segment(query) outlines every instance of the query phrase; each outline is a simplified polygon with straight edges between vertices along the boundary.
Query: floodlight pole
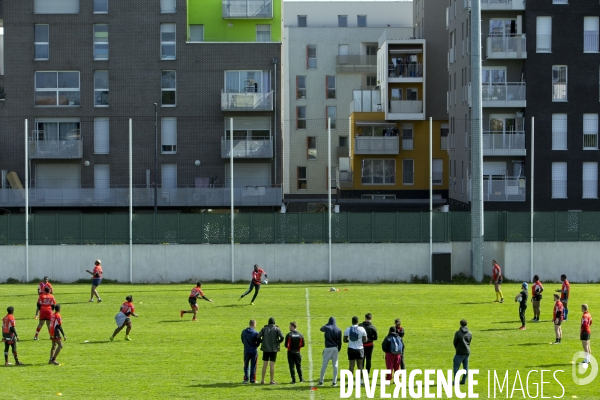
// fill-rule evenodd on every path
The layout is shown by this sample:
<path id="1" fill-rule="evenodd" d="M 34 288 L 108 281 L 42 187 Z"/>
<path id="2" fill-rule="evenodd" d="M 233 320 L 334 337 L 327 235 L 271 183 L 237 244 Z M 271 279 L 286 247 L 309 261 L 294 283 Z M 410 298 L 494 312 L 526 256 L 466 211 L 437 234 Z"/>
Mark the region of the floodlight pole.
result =
<path id="1" fill-rule="evenodd" d="M 154 213 L 156 216 L 157 212 L 157 183 L 158 185 L 157 178 L 157 163 L 158 143 L 158 139 L 157 116 L 157 103 L 154 103 L 155 117 L 154 128 L 155 126 L 155 134 L 154 169 Z"/>

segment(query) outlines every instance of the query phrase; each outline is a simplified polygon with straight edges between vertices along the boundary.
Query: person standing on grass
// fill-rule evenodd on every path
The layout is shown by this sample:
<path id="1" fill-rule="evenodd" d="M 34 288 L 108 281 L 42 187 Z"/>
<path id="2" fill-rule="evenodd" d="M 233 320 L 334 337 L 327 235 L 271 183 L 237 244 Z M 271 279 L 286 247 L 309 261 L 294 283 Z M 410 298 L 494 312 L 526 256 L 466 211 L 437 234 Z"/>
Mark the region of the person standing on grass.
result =
<path id="1" fill-rule="evenodd" d="M 503 303 L 504 301 L 503 295 L 501 290 L 501 286 L 503 279 L 501 268 L 499 264 L 494 259 L 492 262 L 493 267 L 492 270 L 492 280 L 490 283 L 494 283 L 495 290 L 496 294 L 496 300 L 493 302 L 498 302 Z"/>
<path id="2" fill-rule="evenodd" d="M 396 332 L 400 338 L 402 342 L 402 355 L 400 359 L 400 369 L 405 370 L 405 344 L 403 340 L 405 333 L 404 329 L 401 324 L 401 319 L 397 318 L 394 323 L 395 323 Z"/>
<path id="3" fill-rule="evenodd" d="M 363 327 L 367 333 L 367 342 L 363 343 L 364 348 L 365 362 L 365 368 L 370 374 L 371 366 L 371 362 L 374 346 L 374 341 L 378 339 L 377 331 L 376 327 L 372 323 L 372 314 L 368 312 L 365 316 L 365 321 L 360 324 L 359 326 Z"/>
<path id="4" fill-rule="evenodd" d="M 198 308 L 197 301 L 198 297 L 199 297 L 209 302 L 213 301 L 205 297 L 201 289 L 201 282 L 197 282 L 196 287 L 193 288 L 189 296 L 188 301 L 192 309 L 187 311 L 182 309 L 180 312 L 180 317 L 187 313 L 193 313 L 192 321 L 197 321 L 197 316 Z"/>
<path id="5" fill-rule="evenodd" d="M 526 326 L 525 313 L 527 308 L 528 290 L 528 285 L 525 281 L 522 284 L 522 289 L 519 294 L 515 296 L 515 302 L 519 302 L 519 315 L 522 325 L 518 330 L 525 330 Z"/>
<path id="6" fill-rule="evenodd" d="M 247 384 L 248 382 L 252 383 L 256 383 L 256 373 L 258 354 L 258 348 L 259 344 L 258 333 L 255 329 L 256 325 L 256 320 L 252 319 L 249 322 L 249 327 L 243 330 L 241 334 L 241 340 L 244 346 L 244 374 L 243 383 Z"/>
<path id="7" fill-rule="evenodd" d="M 586 358 L 584 359 L 582 363 L 587 364 L 590 362 L 591 348 L 590 340 L 591 336 L 592 317 L 589 312 L 587 304 L 582 304 L 581 309 L 583 313 L 581 321 L 580 338 L 582 343 L 583 349 L 586 354 Z"/>
<path id="8" fill-rule="evenodd" d="M 102 276 L 103 272 L 100 259 L 95 260 L 95 266 L 92 271 L 88 270 L 85 271 L 92 275 L 92 279 L 91 294 L 89 302 L 93 302 L 94 294 L 97 298 L 97 302 L 100 303 L 102 300 L 99 295 L 97 291 L 97 287 L 101 284 L 102 280 Z"/>
<path id="9" fill-rule="evenodd" d="M 333 373 L 332 386 L 336 386 L 337 382 L 338 366 L 338 358 L 342 345 L 342 334 L 341 329 L 337 327 L 335 317 L 331 316 L 329 319 L 328 323 L 320 328 L 320 332 L 324 332 L 325 348 L 322 353 L 322 366 L 318 385 L 322 386 L 324 381 L 324 376 L 330 360 L 333 368 Z"/>
<path id="10" fill-rule="evenodd" d="M 8 362 L 8 355 L 9 347 L 12 348 L 12 353 L 15 361 L 15 365 L 23 365 L 23 363 L 19 361 L 17 353 L 17 341 L 19 341 L 15 326 L 16 326 L 16 322 L 14 316 L 14 307 L 10 306 L 7 309 L 7 314 L 2 320 L 2 333 L 4 345 L 4 350 L 5 366 L 12 365 L 12 364 Z"/>
<path id="11" fill-rule="evenodd" d="M 472 339 L 472 334 L 467 327 L 467 321 L 464 319 L 460 321 L 460 329 L 455 334 L 453 342 L 455 350 L 455 355 L 453 361 L 453 366 L 454 378 L 455 378 L 461 364 L 466 372 L 461 379 L 460 384 L 465 384 L 466 382 L 468 370 L 470 353 L 470 346 Z"/>
<path id="12" fill-rule="evenodd" d="M 280 343 L 284 341 L 284 337 L 279 327 L 275 324 L 275 320 L 272 316 L 268 321 L 268 325 L 264 326 L 259 333 L 258 338 L 261 343 L 261 349 L 263 352 L 263 362 L 261 384 L 265 384 L 265 376 L 268 363 L 270 367 L 270 384 L 274 385 L 278 383 L 274 381 L 274 375 L 275 371 L 274 366 L 277 357 L 277 353 L 280 349 Z"/>
<path id="13" fill-rule="evenodd" d="M 63 347 L 62 339 L 67 340 L 66 336 L 62 327 L 62 318 L 59 313 L 61 308 L 60 304 L 56 304 L 54 308 L 55 311 L 50 322 L 50 335 L 52 343 L 49 364 L 60 365 L 56 360 L 59 354 Z M 62 338 L 60 337 L 62 332 Z"/>
<path id="14" fill-rule="evenodd" d="M 402 349 L 403 348 L 402 341 L 400 337 L 397 332 L 396 326 L 389 327 L 389 332 L 382 342 L 382 349 L 385 354 L 385 359 L 386 369 L 390 370 L 391 374 L 386 374 L 386 379 L 393 380 L 393 376 L 395 372 L 401 368 Z"/>
<path id="15" fill-rule="evenodd" d="M 363 344 L 367 342 L 367 334 L 364 328 L 358 325 L 359 320 L 357 316 L 352 316 L 352 325 L 344 331 L 344 342 L 348 344 L 348 349 L 347 351 L 349 363 L 349 370 L 354 374 L 354 367 L 356 363 L 358 370 L 362 370 L 364 361 L 364 346 Z"/>
<path id="16" fill-rule="evenodd" d="M 304 382 L 301 361 L 302 363 L 301 348 L 305 345 L 303 335 L 297 331 L 297 325 L 295 321 L 291 321 L 289 328 L 290 332 L 285 336 L 285 345 L 288 351 L 287 354 L 288 363 L 291 377 L 291 384 L 296 384 L 295 373 L 295 368 L 297 371 L 300 384 Z"/>
<path id="17" fill-rule="evenodd" d="M 38 297 L 43 294 L 45 293 L 45 288 L 48 287 L 50 288 L 50 294 L 53 294 L 53 289 L 48 276 L 45 276 L 43 281 L 39 283 L 38 288 Z M 39 310 L 36 306 L 36 310 L 34 319 L 38 319 Z"/>
<path id="18" fill-rule="evenodd" d="M 39 321 L 34 338 L 34 340 L 38 340 L 39 333 L 44 324 L 44 320 L 48 328 L 50 331 L 50 321 L 52 317 L 52 312 L 56 304 L 54 296 L 50 292 L 50 288 L 45 286 L 43 294 L 39 296 L 37 305 L 39 311 Z"/>
<path id="19" fill-rule="evenodd" d="M 543 286 L 539 279 L 539 277 L 536 273 L 533 278 L 532 293 L 531 292 L 532 299 L 531 299 L 533 307 L 534 317 L 532 321 L 539 322 L 540 314 L 540 303 L 542 298 Z"/>
<path id="20" fill-rule="evenodd" d="M 561 289 L 556 290 L 556 292 L 560 293 L 560 299 L 564 307 L 564 320 L 565 322 L 568 318 L 568 303 L 570 296 L 570 284 L 565 274 L 562 274 L 560 278 L 562 282 L 562 286 Z"/>
<path id="21" fill-rule="evenodd" d="M 553 344 L 560 344 L 562 337 L 562 327 L 561 327 L 564 316 L 564 307 L 560 299 L 559 294 L 554 293 L 554 299 L 555 303 L 553 311 L 553 323 L 556 336 L 556 340 Z"/>
<path id="22" fill-rule="evenodd" d="M 110 338 L 110 341 L 113 341 L 115 336 L 123 329 L 123 327 L 127 326 L 125 340 L 130 341 L 129 334 L 132 328 L 132 323 L 129 316 L 139 317 L 135 312 L 132 295 L 128 295 L 126 298 L 126 302 L 123 303 L 118 314 L 115 317 L 117 327 Z"/>
<path id="23" fill-rule="evenodd" d="M 245 293 L 240 296 L 239 301 L 248 294 L 254 289 L 255 291 L 251 301 L 251 305 L 254 305 L 254 301 L 258 295 L 258 294 L 262 280 L 262 275 L 265 274 L 265 284 L 267 279 L 267 273 L 263 269 L 259 268 L 257 264 L 255 264 L 253 269 L 251 281 L 250 285 L 248 289 Z"/>

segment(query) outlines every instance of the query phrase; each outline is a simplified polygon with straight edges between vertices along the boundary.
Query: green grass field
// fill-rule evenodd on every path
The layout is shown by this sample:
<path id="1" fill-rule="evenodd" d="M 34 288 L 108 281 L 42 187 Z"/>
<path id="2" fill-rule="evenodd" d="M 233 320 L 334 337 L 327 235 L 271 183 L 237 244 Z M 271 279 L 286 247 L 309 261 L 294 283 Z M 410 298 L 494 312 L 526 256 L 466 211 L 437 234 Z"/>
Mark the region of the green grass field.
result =
<path id="1" fill-rule="evenodd" d="M 193 285 L 139 285 L 103 284 L 99 288 L 103 303 L 89 303 L 89 285 L 54 284 L 55 297 L 62 306 L 63 326 L 68 339 L 58 359 L 62 366 L 47 365 L 51 343 L 44 327 L 40 341 L 34 341 L 36 285 L 0 285 L 0 308 L 3 317 L 7 306 L 14 306 L 20 340 L 18 344 L 19 358 L 27 365 L 3 367 L 0 376 L 4 386 L 3 397 L 19 399 L 48 398 L 61 393 L 62 398 L 83 399 L 148 399 L 167 398 L 234 399 L 248 398 L 273 399 L 305 398 L 326 399 L 340 398 L 340 388 L 320 387 L 311 393 L 311 387 L 317 384 L 324 340 L 319 328 L 333 315 L 342 329 L 349 327 L 353 314 L 362 317 L 370 311 L 382 339 L 395 318 L 400 317 L 405 328 L 406 369 L 451 369 L 454 352 L 452 340 L 461 318 L 466 318 L 473 335 L 470 369 L 479 369 L 477 392 L 481 398 L 488 398 L 487 370 L 495 370 L 503 376 L 508 369 L 511 391 L 517 369 L 525 386 L 529 370 L 565 370 L 557 375 L 565 390 L 563 398 L 600 399 L 600 376 L 588 386 L 576 386 L 571 376 L 571 357 L 582 348 L 579 335 L 580 304 L 588 303 L 592 315 L 600 315 L 600 285 L 572 285 L 569 320 L 563 324 L 563 345 L 550 346 L 554 333 L 551 320 L 552 291 L 560 285 L 548 283 L 542 305 L 542 322 L 528 323 L 526 331 L 519 331 L 518 307 L 512 300 L 520 289 L 518 284 L 504 284 L 503 290 L 507 303 L 495 304 L 493 287 L 485 285 L 341 284 L 339 292 L 328 292 L 329 284 L 280 284 L 273 282 L 263 287 L 254 306 L 249 305 L 250 297 L 237 301 L 247 285 L 231 284 L 204 284 L 204 294 L 214 302 L 200 301 L 199 322 L 192 322 L 190 313 L 180 319 L 179 310 L 188 308 L 187 297 Z M 277 386 L 242 385 L 243 350 L 239 336 L 251 317 L 257 320 L 259 330 L 270 317 L 274 317 L 286 335 L 289 321 L 295 320 L 311 348 L 312 372 L 309 361 L 309 348 L 302 349 L 305 380 L 312 376 L 312 383 L 291 385 L 285 352 L 281 352 L 275 367 Z M 115 328 L 114 317 L 127 294 L 132 294 L 139 318 L 133 318 L 132 342 L 124 341 L 124 330 L 112 343 L 108 339 Z M 545 377 L 544 396 L 561 396 L 562 390 L 549 372 Z M 383 369 L 385 365 L 379 341 L 375 347 L 373 368 Z M 532 398 L 540 381 L 540 373 L 531 373 L 529 389 Z M 340 368 L 348 368 L 345 345 L 340 354 Z M 592 353 L 600 341 L 595 331 L 592 335 Z M 522 391 L 516 391 L 511 398 L 524 398 Z M 331 381 L 331 366 L 325 378 L 327 386 Z M 532 319 L 532 307 L 528 308 L 528 320 Z M 497 398 L 506 398 L 506 391 Z"/>

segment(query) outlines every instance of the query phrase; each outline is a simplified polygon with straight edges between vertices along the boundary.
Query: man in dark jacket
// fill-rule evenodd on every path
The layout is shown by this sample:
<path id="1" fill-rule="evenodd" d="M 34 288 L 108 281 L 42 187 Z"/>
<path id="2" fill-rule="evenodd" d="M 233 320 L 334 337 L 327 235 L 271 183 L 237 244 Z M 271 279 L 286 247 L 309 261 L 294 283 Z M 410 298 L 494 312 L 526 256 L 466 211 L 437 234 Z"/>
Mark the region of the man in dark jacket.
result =
<path id="1" fill-rule="evenodd" d="M 368 312 L 365 316 L 365 321 L 358 325 L 363 327 L 367 333 L 367 342 L 363 343 L 364 348 L 365 364 L 365 368 L 370 374 L 371 366 L 371 362 L 373 350 L 374 341 L 378 339 L 377 331 L 376 327 L 372 323 L 372 314 Z"/>
<path id="2" fill-rule="evenodd" d="M 385 354 L 386 369 L 391 370 L 391 374 L 386 375 L 386 379 L 393 381 L 393 376 L 395 372 L 401 368 L 402 349 L 399 348 L 400 353 L 393 352 L 392 342 L 397 341 L 403 348 L 401 339 L 397 331 L 397 326 L 389 327 L 389 332 L 382 342 L 382 349 Z"/>
<path id="3" fill-rule="evenodd" d="M 470 353 L 470 346 L 472 339 L 472 335 L 467 326 L 467 321 L 464 319 L 460 321 L 461 328 L 455 333 L 453 344 L 455 349 L 455 354 L 453 362 L 453 368 L 454 376 L 455 378 L 461 364 L 461 362 L 465 371 L 466 371 L 459 384 L 465 384 L 468 371 L 468 364 Z"/>
<path id="4" fill-rule="evenodd" d="M 256 322 L 253 318 L 249 322 L 249 327 L 243 330 L 241 334 L 241 340 L 244 346 L 244 374 L 243 383 L 247 384 L 248 382 L 255 383 L 256 377 L 256 372 L 258 353 L 258 347 L 259 343 L 258 338 L 258 332 L 255 330 Z"/>
<path id="5" fill-rule="evenodd" d="M 342 345 L 342 334 L 341 329 L 337 327 L 335 317 L 331 316 L 329 319 L 328 323 L 320 328 L 320 332 L 324 332 L 325 346 L 322 355 L 323 359 L 322 362 L 322 366 L 320 374 L 319 385 L 323 385 L 325 373 L 330 360 L 332 362 L 333 370 L 333 375 L 332 386 L 336 386 L 337 382 L 338 366 L 338 355 Z"/>
<path id="6" fill-rule="evenodd" d="M 299 381 L 302 383 L 304 382 L 303 378 L 301 362 L 302 358 L 300 351 L 303 346 L 304 348 L 304 338 L 302 334 L 297 331 L 297 325 L 294 321 L 290 323 L 289 329 L 290 331 L 286 336 L 285 341 L 285 345 L 288 350 L 287 355 L 290 372 L 292 381 L 291 384 L 296 384 L 295 373 L 295 368 L 297 369 Z"/>
<path id="7" fill-rule="evenodd" d="M 279 327 L 275 324 L 275 320 L 272 316 L 267 323 L 269 324 L 262 328 L 258 335 L 259 340 L 261 343 L 261 349 L 263 352 L 263 363 L 261 384 L 265 384 L 264 380 L 268 363 L 270 366 L 270 384 L 273 385 L 277 384 L 274 380 L 274 364 L 276 361 L 277 353 L 280 349 L 280 344 L 285 339 Z"/>

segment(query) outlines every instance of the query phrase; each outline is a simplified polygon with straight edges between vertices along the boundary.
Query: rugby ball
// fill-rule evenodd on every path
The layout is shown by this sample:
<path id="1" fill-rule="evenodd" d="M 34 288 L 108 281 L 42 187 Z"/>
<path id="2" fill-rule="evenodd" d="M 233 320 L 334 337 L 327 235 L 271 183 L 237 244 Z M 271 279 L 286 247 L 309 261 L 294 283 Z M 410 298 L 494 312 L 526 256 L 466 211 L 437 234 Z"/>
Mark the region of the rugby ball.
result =
<path id="1" fill-rule="evenodd" d="M 263 284 L 268 284 L 268 280 L 266 278 L 263 282 Z"/>
<path id="2" fill-rule="evenodd" d="M 517 302 L 521 302 L 522 301 L 522 297 L 520 295 L 516 300 Z"/>

